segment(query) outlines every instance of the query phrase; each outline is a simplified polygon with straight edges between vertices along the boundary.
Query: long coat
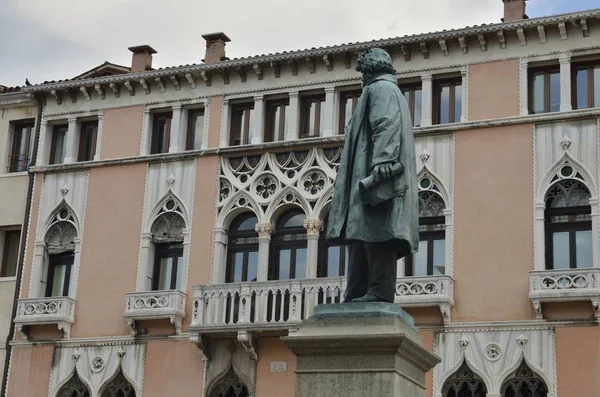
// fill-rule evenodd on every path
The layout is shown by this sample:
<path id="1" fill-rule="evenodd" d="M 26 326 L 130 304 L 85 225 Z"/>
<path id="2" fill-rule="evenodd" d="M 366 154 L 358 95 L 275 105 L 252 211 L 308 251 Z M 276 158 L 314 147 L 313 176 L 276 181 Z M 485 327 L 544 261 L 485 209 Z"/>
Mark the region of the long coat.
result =
<path id="1" fill-rule="evenodd" d="M 347 243 L 356 240 L 368 242 L 383 242 L 392 241 L 397 244 L 399 258 L 417 251 L 419 236 L 415 149 L 409 105 L 397 84 L 395 76 L 388 74 L 384 74 L 366 83 L 350 120 L 345 129 L 345 143 L 334 188 L 334 193 L 328 220 L 327 239 L 333 242 Z M 380 164 L 401 162 L 404 171 L 376 187 L 378 196 L 383 197 L 383 202 L 373 207 L 365 203 L 359 190 L 359 182 L 370 175 L 374 166 Z"/>

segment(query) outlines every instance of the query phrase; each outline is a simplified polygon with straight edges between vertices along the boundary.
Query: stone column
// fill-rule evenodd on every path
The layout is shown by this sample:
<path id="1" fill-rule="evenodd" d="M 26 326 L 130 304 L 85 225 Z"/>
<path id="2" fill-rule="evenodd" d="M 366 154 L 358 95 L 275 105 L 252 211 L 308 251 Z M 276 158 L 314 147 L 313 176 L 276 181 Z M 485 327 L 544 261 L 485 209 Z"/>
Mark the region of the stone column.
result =
<path id="1" fill-rule="evenodd" d="M 299 97 L 299 91 L 294 91 L 289 93 L 289 101 L 286 130 L 285 139 L 287 141 L 293 141 L 298 139 L 299 135 L 299 112 L 300 108 Z"/>
<path id="2" fill-rule="evenodd" d="M 64 163 L 74 163 L 77 159 L 77 141 L 78 143 L 77 135 L 78 131 L 77 124 L 77 118 L 73 117 L 68 119 L 68 129 L 66 134 L 64 148 L 65 152 Z"/>
<path id="3" fill-rule="evenodd" d="M 320 136 L 326 137 L 334 135 L 334 131 L 335 107 L 335 87 L 329 87 L 325 88 L 325 94 L 326 94 L 324 106 L 325 106 L 324 113 L 325 120 L 324 121 L 323 130 Z"/>
<path id="4" fill-rule="evenodd" d="M 98 122 L 97 133 L 95 151 L 94 155 L 93 160 L 96 161 L 100 160 L 100 155 L 102 139 L 103 130 L 104 118 L 104 113 L 102 112 L 98 114 Z"/>
<path id="5" fill-rule="evenodd" d="M 260 95 L 254 97 L 254 109 L 251 122 L 250 141 L 251 144 L 259 144 L 263 142 L 264 128 L 264 96 Z"/>
<path id="6" fill-rule="evenodd" d="M 215 228 L 214 232 L 213 261 L 212 284 L 220 284 L 225 282 L 226 264 L 227 251 L 228 235 L 226 230 L 222 228 Z"/>
<path id="7" fill-rule="evenodd" d="M 143 127 L 142 140 L 140 148 L 140 155 L 148 155 L 151 149 L 149 148 L 151 140 L 152 126 L 151 113 L 149 108 L 145 108 L 143 116 Z"/>
<path id="8" fill-rule="evenodd" d="M 223 101 L 221 130 L 220 133 L 220 147 L 225 147 L 229 146 L 230 121 L 230 108 L 228 99 L 224 98 Z"/>
<path id="9" fill-rule="evenodd" d="M 312 279 L 317 278 L 318 248 L 320 233 L 323 229 L 324 226 L 322 221 L 313 219 L 308 219 L 304 221 L 304 226 L 307 231 L 307 256 L 306 279 Z"/>
<path id="10" fill-rule="evenodd" d="M 464 122 L 468 121 L 468 91 L 467 93 L 468 85 L 468 73 L 467 69 L 461 70 L 462 83 L 461 81 L 462 98 L 461 117 L 460 122 Z"/>
<path id="11" fill-rule="evenodd" d="M 269 252 L 270 246 L 271 236 L 274 231 L 274 226 L 270 223 L 256 223 L 255 229 L 259 235 L 258 269 L 257 270 L 257 281 L 268 281 L 268 276 Z"/>
<path id="12" fill-rule="evenodd" d="M 561 54 L 559 58 L 560 66 L 560 111 L 563 112 L 572 110 L 571 83 L 572 78 L 571 69 L 571 53 Z"/>
<path id="13" fill-rule="evenodd" d="M 172 117 L 170 130 L 169 153 L 180 152 L 183 148 L 181 143 L 186 141 L 181 138 L 186 135 L 182 133 L 182 119 L 183 111 L 181 105 L 177 105 L 172 107 Z"/>
<path id="14" fill-rule="evenodd" d="M 520 116 L 524 116 L 529 115 L 529 94 L 528 71 L 528 61 L 524 59 L 520 59 L 519 84 L 519 112 Z"/>
<path id="15" fill-rule="evenodd" d="M 432 125 L 433 105 L 433 91 L 432 74 L 424 74 L 421 76 L 422 82 L 422 111 L 421 126 L 423 127 Z"/>

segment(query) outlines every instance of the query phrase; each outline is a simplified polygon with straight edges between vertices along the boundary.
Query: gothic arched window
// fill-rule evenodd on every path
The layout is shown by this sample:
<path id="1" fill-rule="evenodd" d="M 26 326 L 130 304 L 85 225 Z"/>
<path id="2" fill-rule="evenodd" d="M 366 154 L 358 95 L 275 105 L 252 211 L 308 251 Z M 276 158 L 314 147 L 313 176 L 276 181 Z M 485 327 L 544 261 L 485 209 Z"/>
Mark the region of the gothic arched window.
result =
<path id="1" fill-rule="evenodd" d="M 253 213 L 244 213 L 233 220 L 230 226 L 228 236 L 227 258 L 226 279 L 226 283 L 249 281 L 256 281 L 257 277 L 258 261 L 258 234 L 255 229 L 258 219 Z"/>
<path id="2" fill-rule="evenodd" d="M 305 214 L 300 210 L 290 210 L 282 215 L 278 220 L 276 224 L 275 231 L 271 244 L 272 249 L 270 258 L 271 262 L 270 271 L 270 279 L 275 280 L 282 280 L 306 277 L 307 255 L 307 233 L 304 227 Z"/>
<path id="3" fill-rule="evenodd" d="M 231 366 L 224 376 L 212 389 L 209 393 L 209 397 L 249 397 L 248 387 L 241 381 L 234 371 Z"/>
<path id="4" fill-rule="evenodd" d="M 63 208 L 54 215 L 51 225 L 47 231 L 44 239 L 47 257 L 48 269 L 45 296 L 68 296 L 69 290 L 72 267 L 74 263 L 75 240 L 77 239 L 77 231 L 74 225 L 74 216 L 67 208 Z"/>
<path id="5" fill-rule="evenodd" d="M 585 268 L 593 266 L 593 247 L 591 213 L 591 208 L 589 202 L 591 195 L 585 184 L 576 179 L 562 179 L 552 185 L 546 196 L 545 222 L 546 226 L 546 268 L 551 269 Z M 570 176 L 575 173 L 573 167 L 566 165 L 559 171 L 558 176 Z"/>
<path id="6" fill-rule="evenodd" d="M 90 397 L 90 392 L 87 386 L 81 380 L 78 375 L 77 371 L 75 371 L 69 381 L 62 386 L 56 395 L 56 397 Z"/>
<path id="7" fill-rule="evenodd" d="M 445 382 L 442 393 L 444 397 L 486 397 L 487 393 L 487 389 L 482 379 L 472 371 L 466 362 L 463 362 L 460 368 Z"/>
<path id="8" fill-rule="evenodd" d="M 419 182 L 419 189 L 423 189 L 418 193 L 419 221 L 419 245 L 417 254 L 407 256 L 405 262 L 405 272 L 406 276 L 421 276 L 445 274 L 445 253 L 446 249 L 445 232 L 445 222 L 444 211 L 446 207 L 444 201 L 438 192 L 434 183 L 431 179 L 424 177 Z"/>
<path id="9" fill-rule="evenodd" d="M 524 360 L 523 360 L 517 369 L 504 384 L 502 388 L 502 397 L 547 397 L 548 391 L 547 387 L 542 378 L 535 373 L 529 368 Z"/>
<path id="10" fill-rule="evenodd" d="M 177 289 L 181 288 L 183 268 L 183 246 L 185 223 L 180 205 L 174 199 L 169 199 L 163 205 L 158 215 L 151 228 L 152 241 L 154 245 L 155 254 L 154 257 L 154 268 L 152 280 L 152 290 L 164 290 Z"/>
<path id="11" fill-rule="evenodd" d="M 136 393 L 134 388 L 132 384 L 127 380 L 120 368 L 115 377 L 110 380 L 100 393 L 100 397 L 136 397 Z"/>

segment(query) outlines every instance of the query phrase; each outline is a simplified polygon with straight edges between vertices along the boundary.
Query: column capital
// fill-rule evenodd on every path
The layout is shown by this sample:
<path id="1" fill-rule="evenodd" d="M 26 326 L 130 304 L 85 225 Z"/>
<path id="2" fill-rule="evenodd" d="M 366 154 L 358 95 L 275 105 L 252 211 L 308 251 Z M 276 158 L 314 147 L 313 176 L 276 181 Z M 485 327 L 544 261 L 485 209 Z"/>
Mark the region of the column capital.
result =
<path id="1" fill-rule="evenodd" d="M 144 114 L 146 115 L 150 114 L 151 110 L 150 108 L 146 107 L 144 110 Z"/>
<path id="2" fill-rule="evenodd" d="M 254 96 L 254 100 L 256 101 L 260 100 L 260 101 L 264 100 L 264 94 L 259 94 L 261 95 L 256 95 Z"/>
<path id="3" fill-rule="evenodd" d="M 272 223 L 257 223 L 255 226 L 255 230 L 259 235 L 259 239 L 268 239 L 270 240 L 273 233 L 275 229 Z"/>
<path id="4" fill-rule="evenodd" d="M 172 110 L 175 111 L 177 110 L 178 111 L 182 110 L 183 106 L 181 104 L 177 104 L 172 106 Z"/>
<path id="5" fill-rule="evenodd" d="M 566 64 L 571 62 L 572 54 L 572 53 L 568 52 L 570 53 L 561 53 L 559 56 L 559 62 L 562 64 Z"/>
<path id="6" fill-rule="evenodd" d="M 298 98 L 300 93 L 299 91 L 290 91 L 288 94 L 290 98 Z"/>
<path id="7" fill-rule="evenodd" d="M 77 117 L 75 116 L 69 116 L 68 119 L 67 118 L 69 124 L 74 123 L 78 122 L 77 121 Z"/>
<path id="8" fill-rule="evenodd" d="M 421 79 L 424 81 L 431 81 L 433 78 L 433 74 L 431 73 L 423 73 L 425 74 L 421 74 Z"/>
<path id="9" fill-rule="evenodd" d="M 228 98 L 223 98 L 222 102 L 224 106 L 228 106 L 229 104 L 230 99 Z"/>
<path id="10" fill-rule="evenodd" d="M 326 94 L 329 93 L 335 93 L 336 87 L 325 87 L 324 89 Z"/>
<path id="11" fill-rule="evenodd" d="M 307 232 L 307 236 L 319 236 L 321 231 L 323 230 L 324 226 L 323 222 L 321 220 L 313 219 L 307 219 L 305 220 L 304 221 L 304 227 L 306 228 Z"/>

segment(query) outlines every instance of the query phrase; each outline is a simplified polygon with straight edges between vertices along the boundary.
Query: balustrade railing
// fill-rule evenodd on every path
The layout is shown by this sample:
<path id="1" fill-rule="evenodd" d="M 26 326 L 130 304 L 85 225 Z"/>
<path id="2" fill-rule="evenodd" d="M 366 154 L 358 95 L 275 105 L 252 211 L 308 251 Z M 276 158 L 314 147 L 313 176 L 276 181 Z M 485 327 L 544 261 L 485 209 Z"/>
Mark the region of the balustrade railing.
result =
<path id="1" fill-rule="evenodd" d="M 124 315 L 128 321 L 128 325 L 132 328 L 132 332 L 136 333 L 135 326 L 135 321 L 142 320 L 150 320 L 166 318 L 170 320 L 175 326 L 177 332 L 181 332 L 182 322 L 185 315 L 185 301 L 187 296 L 184 292 L 177 290 L 163 290 L 159 291 L 154 291 L 134 292 L 126 294 L 126 307 Z"/>
<path id="2" fill-rule="evenodd" d="M 70 328 L 74 321 L 74 313 L 76 301 L 68 297 L 45 297 L 43 298 L 33 298 L 19 299 L 17 305 L 17 313 L 14 321 L 19 331 L 24 331 L 24 327 L 39 325 L 57 324 L 59 330 L 63 331 L 67 338 L 70 332 Z"/>

